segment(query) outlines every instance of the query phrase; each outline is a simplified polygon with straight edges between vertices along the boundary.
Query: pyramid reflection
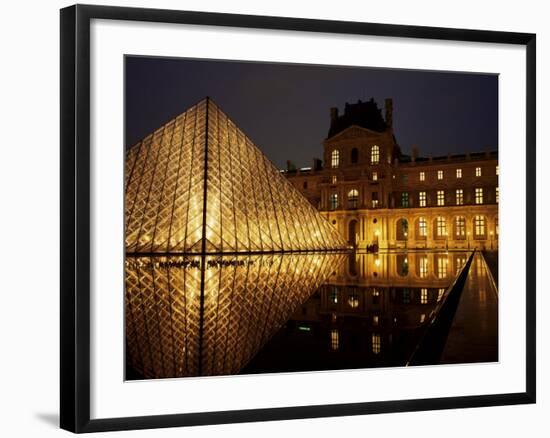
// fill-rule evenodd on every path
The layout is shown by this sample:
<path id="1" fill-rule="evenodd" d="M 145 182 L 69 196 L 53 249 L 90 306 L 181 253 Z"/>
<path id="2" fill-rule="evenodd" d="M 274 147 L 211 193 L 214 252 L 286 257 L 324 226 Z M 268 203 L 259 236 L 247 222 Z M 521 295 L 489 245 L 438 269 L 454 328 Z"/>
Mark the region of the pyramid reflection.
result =
<path id="1" fill-rule="evenodd" d="M 131 253 L 184 253 L 269 252 L 311 250 L 344 249 L 348 245 L 336 231 L 273 165 L 257 147 L 244 134 L 208 97 L 163 126 L 129 150 L 126 161 L 126 194 L 125 198 L 126 252 Z"/>
<path id="2" fill-rule="evenodd" d="M 295 311 L 345 260 L 345 254 L 325 253 L 270 254 L 242 256 L 216 256 L 128 257 L 126 261 L 126 319 L 127 363 L 145 378 L 157 378 L 237 374 Z"/>

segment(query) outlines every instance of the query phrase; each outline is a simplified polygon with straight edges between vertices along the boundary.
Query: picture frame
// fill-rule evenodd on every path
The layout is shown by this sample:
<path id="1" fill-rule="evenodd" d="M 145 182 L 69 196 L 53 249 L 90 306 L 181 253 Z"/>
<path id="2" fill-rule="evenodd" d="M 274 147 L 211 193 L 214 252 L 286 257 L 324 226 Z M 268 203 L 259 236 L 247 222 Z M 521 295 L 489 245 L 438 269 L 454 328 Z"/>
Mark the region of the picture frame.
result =
<path id="1" fill-rule="evenodd" d="M 536 215 L 536 38 L 534 34 L 367 23 L 305 19 L 299 18 L 254 16 L 200 12 L 82 5 L 75 5 L 61 10 L 61 78 L 61 222 L 60 359 L 60 422 L 61 428 L 77 433 L 245 422 L 328 417 L 535 403 L 536 399 L 536 311 L 536 237 L 535 233 Z M 91 77 L 91 24 L 93 20 L 112 20 L 173 25 L 213 26 L 223 28 L 262 29 L 278 32 L 288 31 L 305 32 L 312 35 L 325 34 L 368 36 L 460 42 L 516 45 L 526 49 L 525 129 L 526 179 L 525 280 L 525 390 L 520 392 L 327 404 L 180 413 L 124 417 L 92 418 L 91 407 L 91 284 L 94 275 L 91 256 L 91 224 L 94 207 L 92 201 L 91 138 L 94 134 L 90 121 L 92 116 L 90 88 Z"/>

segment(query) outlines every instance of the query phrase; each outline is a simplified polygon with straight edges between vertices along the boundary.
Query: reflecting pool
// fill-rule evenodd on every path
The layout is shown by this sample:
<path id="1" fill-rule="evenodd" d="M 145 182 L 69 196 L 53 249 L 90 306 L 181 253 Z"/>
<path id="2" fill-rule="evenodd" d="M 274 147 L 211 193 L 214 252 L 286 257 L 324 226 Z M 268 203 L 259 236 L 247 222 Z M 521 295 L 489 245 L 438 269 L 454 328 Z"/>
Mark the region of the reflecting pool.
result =
<path id="1" fill-rule="evenodd" d="M 457 276 L 469 258 L 466 252 L 410 252 L 371 254 L 345 253 L 304 253 L 233 256 L 212 256 L 128 257 L 126 261 L 126 376 L 132 379 L 346 369 L 406 365 L 451 290 Z M 453 324 L 448 340 L 454 347 L 434 363 L 468 362 L 497 360 L 497 292 L 492 292 L 481 256 L 475 256 L 469 270 L 477 275 L 472 280 L 469 276 L 463 291 L 470 290 L 467 300 L 460 301 L 455 318 L 463 324 L 468 323 L 468 314 L 475 315 L 476 322 L 486 329 L 478 354 L 470 352 L 461 359 L 461 349 L 468 349 L 466 336 L 475 336 L 476 329 L 462 330 Z M 476 300 L 475 288 L 484 281 L 485 301 Z"/>

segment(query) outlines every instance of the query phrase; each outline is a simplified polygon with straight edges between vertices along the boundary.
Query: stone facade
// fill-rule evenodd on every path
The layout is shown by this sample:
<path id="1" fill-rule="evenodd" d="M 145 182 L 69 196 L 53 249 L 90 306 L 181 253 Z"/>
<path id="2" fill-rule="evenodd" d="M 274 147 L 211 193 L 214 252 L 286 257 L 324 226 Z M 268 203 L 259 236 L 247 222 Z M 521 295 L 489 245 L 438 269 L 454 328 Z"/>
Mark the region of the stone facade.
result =
<path id="1" fill-rule="evenodd" d="M 498 249 L 498 152 L 484 152 L 436 157 L 421 157 L 415 147 L 411 155 L 403 154 L 395 138 L 392 123 L 392 102 L 387 98 L 385 116 L 381 117 L 374 101 L 346 104 L 344 115 L 338 116 L 338 109 L 331 109 L 331 125 L 328 136 L 324 141 L 324 165 L 300 170 L 286 170 L 284 174 L 351 244 L 361 249 L 373 244 L 382 249 L 401 248 Z M 368 117 L 375 118 L 374 122 L 369 123 Z"/>

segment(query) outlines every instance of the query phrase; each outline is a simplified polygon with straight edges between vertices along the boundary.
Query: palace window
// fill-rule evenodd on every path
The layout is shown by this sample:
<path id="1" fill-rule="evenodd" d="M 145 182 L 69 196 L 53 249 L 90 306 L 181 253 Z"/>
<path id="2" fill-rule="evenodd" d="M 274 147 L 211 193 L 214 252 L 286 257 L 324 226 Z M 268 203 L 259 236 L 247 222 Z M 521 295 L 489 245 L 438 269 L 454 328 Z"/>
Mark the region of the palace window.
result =
<path id="1" fill-rule="evenodd" d="M 377 208 L 379 203 L 378 196 L 378 192 L 372 192 L 372 206 L 373 208 Z"/>
<path id="2" fill-rule="evenodd" d="M 419 259 L 419 277 L 422 278 L 426 278 L 428 274 L 428 257 L 426 256 L 421 256 Z"/>
<path id="3" fill-rule="evenodd" d="M 465 217 L 461 216 L 459 216 L 455 218 L 455 237 L 458 238 L 464 238 L 465 236 L 465 232 L 466 222 Z"/>
<path id="4" fill-rule="evenodd" d="M 462 170 L 463 169 L 459 168 L 457 169 L 456 170 L 456 178 L 458 179 L 462 178 Z"/>
<path id="5" fill-rule="evenodd" d="M 444 190 L 438 190 L 437 193 L 437 205 L 440 206 L 444 206 L 445 204 L 445 194 Z"/>
<path id="6" fill-rule="evenodd" d="M 340 155 L 339 150 L 333 150 L 331 156 L 331 167 L 334 168 L 338 168 L 340 160 L 339 161 Z"/>
<path id="7" fill-rule="evenodd" d="M 331 178 L 331 184 L 334 185 L 337 183 L 337 177 L 336 175 L 332 175 Z"/>
<path id="8" fill-rule="evenodd" d="M 353 189 L 348 192 L 348 208 L 357 208 L 358 205 L 358 201 L 359 193 L 357 189 Z"/>
<path id="9" fill-rule="evenodd" d="M 333 210 L 337 209 L 338 207 L 338 194 L 334 193 L 330 195 L 330 209 Z"/>
<path id="10" fill-rule="evenodd" d="M 476 215 L 474 218 L 474 227 L 475 237 L 478 238 L 484 238 L 486 233 L 486 223 L 485 216 L 480 215 Z"/>
<path id="11" fill-rule="evenodd" d="M 439 257 L 437 261 L 437 275 L 439 279 L 442 279 L 447 277 L 448 259 L 447 257 Z"/>
<path id="12" fill-rule="evenodd" d="M 446 219 L 443 217 L 437 217 L 436 220 L 436 237 L 441 238 L 446 236 L 447 235 L 446 226 Z"/>
<path id="13" fill-rule="evenodd" d="M 351 163 L 354 164 L 358 163 L 359 159 L 359 152 L 357 148 L 353 148 L 351 151 Z"/>
<path id="14" fill-rule="evenodd" d="M 499 189 L 497 186 L 495 190 L 495 195 L 496 203 L 499 203 Z"/>
<path id="15" fill-rule="evenodd" d="M 480 177 L 482 174 L 481 167 L 476 167 L 475 171 L 475 175 L 476 177 Z"/>
<path id="16" fill-rule="evenodd" d="M 483 204 L 483 188 L 475 188 L 475 204 Z"/>
<path id="17" fill-rule="evenodd" d="M 372 352 L 375 354 L 379 354 L 381 350 L 381 340 L 380 335 L 372 333 Z"/>
<path id="18" fill-rule="evenodd" d="M 463 205 L 463 189 L 456 189 L 456 205 Z"/>
<path id="19" fill-rule="evenodd" d="M 419 180 L 421 181 L 425 181 L 425 172 L 421 171 L 419 174 Z"/>
<path id="20" fill-rule="evenodd" d="M 380 150 L 378 145 L 373 145 L 371 149 L 371 164 L 378 164 L 380 159 Z"/>
<path id="21" fill-rule="evenodd" d="M 372 175 L 372 179 L 373 181 L 377 181 L 378 180 L 378 176 L 377 172 L 373 172 Z"/>
<path id="22" fill-rule="evenodd" d="M 427 304 L 428 302 L 428 292 L 427 288 L 422 288 L 421 291 L 421 295 L 420 300 L 421 304 Z"/>
<path id="23" fill-rule="evenodd" d="M 438 170 L 437 173 L 437 178 L 438 180 L 442 180 L 443 178 L 443 170 Z"/>
<path id="24" fill-rule="evenodd" d="M 425 207 L 426 205 L 426 192 L 419 192 L 419 206 L 421 207 Z"/>
<path id="25" fill-rule="evenodd" d="M 339 334 L 338 329 L 332 329 L 330 335 L 330 340 L 331 350 L 335 351 L 339 349 Z"/>
<path id="26" fill-rule="evenodd" d="M 422 237 L 426 237 L 427 235 L 427 222 L 426 218 L 422 217 L 420 218 L 419 219 L 419 236 Z"/>
<path id="27" fill-rule="evenodd" d="M 497 165 L 495 169 L 496 174 L 498 177 L 499 173 L 499 166 Z"/>
<path id="28" fill-rule="evenodd" d="M 403 192 L 402 194 L 401 192 L 401 207 L 409 207 L 409 195 L 407 192 Z"/>

